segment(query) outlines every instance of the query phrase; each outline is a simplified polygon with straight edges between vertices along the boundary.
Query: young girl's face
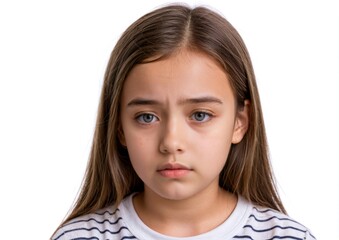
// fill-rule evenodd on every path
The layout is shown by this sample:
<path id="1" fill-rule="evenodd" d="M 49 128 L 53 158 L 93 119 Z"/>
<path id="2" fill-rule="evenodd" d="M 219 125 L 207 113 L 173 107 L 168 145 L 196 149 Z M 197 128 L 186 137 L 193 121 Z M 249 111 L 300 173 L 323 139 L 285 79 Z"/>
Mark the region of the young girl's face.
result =
<path id="1" fill-rule="evenodd" d="M 138 65 L 134 67 L 128 76 L 124 85 L 121 102 L 121 120 L 123 133 L 120 139 L 127 148 L 131 162 L 136 172 L 145 185 L 145 194 L 150 193 L 171 200 L 181 200 L 189 198 L 199 193 L 217 190 L 219 175 L 226 161 L 232 143 L 237 143 L 241 140 L 247 129 L 247 104 L 243 110 L 237 110 L 234 96 L 227 76 L 219 64 L 211 58 L 202 53 L 186 51 L 181 52 L 163 60 Z"/>

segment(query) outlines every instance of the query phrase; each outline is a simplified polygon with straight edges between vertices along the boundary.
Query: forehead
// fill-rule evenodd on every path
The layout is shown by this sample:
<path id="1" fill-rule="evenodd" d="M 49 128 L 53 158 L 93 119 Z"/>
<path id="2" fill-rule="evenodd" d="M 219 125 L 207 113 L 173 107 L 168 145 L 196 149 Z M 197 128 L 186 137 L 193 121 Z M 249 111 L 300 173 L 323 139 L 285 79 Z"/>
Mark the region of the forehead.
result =
<path id="1" fill-rule="evenodd" d="M 197 97 L 199 95 L 210 95 L 221 98 L 225 97 L 229 97 L 233 98 L 233 93 L 230 86 L 228 77 L 224 70 L 218 62 L 211 57 L 203 53 L 187 51 L 181 51 L 177 53 L 166 58 L 151 62 L 140 64 L 135 66 L 128 75 L 124 84 L 122 98 L 130 98 L 139 95 L 144 95 L 148 97 L 155 97 L 159 98 L 164 97 L 172 98 L 177 97 Z"/>

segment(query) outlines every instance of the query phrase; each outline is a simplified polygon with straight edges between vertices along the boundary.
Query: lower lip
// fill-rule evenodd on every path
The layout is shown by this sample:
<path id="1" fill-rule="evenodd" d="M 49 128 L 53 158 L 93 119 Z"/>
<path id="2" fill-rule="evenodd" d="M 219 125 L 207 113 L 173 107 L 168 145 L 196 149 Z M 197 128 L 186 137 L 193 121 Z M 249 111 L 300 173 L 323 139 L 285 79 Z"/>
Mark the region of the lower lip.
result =
<path id="1" fill-rule="evenodd" d="M 178 178 L 186 176 L 190 171 L 189 169 L 164 169 L 166 170 L 162 170 L 158 171 L 163 177 L 170 178 Z"/>

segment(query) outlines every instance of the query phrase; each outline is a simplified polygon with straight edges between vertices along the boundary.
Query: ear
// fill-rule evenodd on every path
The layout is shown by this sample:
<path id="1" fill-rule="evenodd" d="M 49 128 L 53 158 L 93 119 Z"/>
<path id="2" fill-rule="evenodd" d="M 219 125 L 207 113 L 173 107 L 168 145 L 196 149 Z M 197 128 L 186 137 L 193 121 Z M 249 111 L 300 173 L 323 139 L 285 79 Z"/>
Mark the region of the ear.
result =
<path id="1" fill-rule="evenodd" d="M 119 123 L 117 134 L 118 134 L 118 138 L 121 144 L 122 145 L 126 147 L 126 142 L 123 130 L 121 125 Z"/>
<path id="2" fill-rule="evenodd" d="M 249 100 L 245 100 L 244 103 L 244 107 L 238 110 L 236 114 L 236 117 L 233 131 L 232 142 L 233 144 L 237 144 L 238 143 L 242 140 L 248 129 L 249 123 L 249 114 L 250 102 Z"/>

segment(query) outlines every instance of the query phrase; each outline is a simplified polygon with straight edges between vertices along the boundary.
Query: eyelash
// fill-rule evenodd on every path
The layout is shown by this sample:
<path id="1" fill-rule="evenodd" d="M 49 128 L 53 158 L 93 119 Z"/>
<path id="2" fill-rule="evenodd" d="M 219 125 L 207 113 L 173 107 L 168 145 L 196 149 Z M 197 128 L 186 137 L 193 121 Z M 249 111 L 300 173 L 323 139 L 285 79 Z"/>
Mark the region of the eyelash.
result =
<path id="1" fill-rule="evenodd" d="M 153 114 L 151 113 L 141 113 L 143 114 L 138 114 L 135 118 L 138 123 L 143 124 L 147 124 L 145 125 L 153 123 L 154 119 L 155 119 L 159 120 L 160 119 Z M 153 119 L 149 122 L 145 121 L 145 117 L 149 117 L 150 115 L 152 118 Z"/>
<path id="2" fill-rule="evenodd" d="M 195 121 L 198 123 L 204 123 L 210 121 L 213 116 L 214 115 L 209 112 L 203 111 L 197 111 L 193 113 L 190 118 Z M 204 116 L 203 120 L 198 120 L 196 119 L 194 120 L 194 116 L 197 116 L 199 114 L 203 114 Z M 205 118 L 207 117 L 208 119 Z"/>
<path id="3" fill-rule="evenodd" d="M 197 123 L 204 123 L 210 121 L 211 119 L 214 115 L 209 112 L 199 110 L 201 111 L 196 111 L 191 114 L 190 119 L 196 122 Z M 151 113 L 140 113 L 142 114 L 138 114 L 135 118 L 137 122 L 141 124 L 148 125 L 154 123 L 154 121 L 158 121 L 159 119 L 157 116 Z M 201 120 L 197 120 L 196 118 L 198 114 L 203 114 L 203 119 Z M 152 117 L 152 119 L 148 121 L 144 119 L 146 118 L 144 117 Z"/>

